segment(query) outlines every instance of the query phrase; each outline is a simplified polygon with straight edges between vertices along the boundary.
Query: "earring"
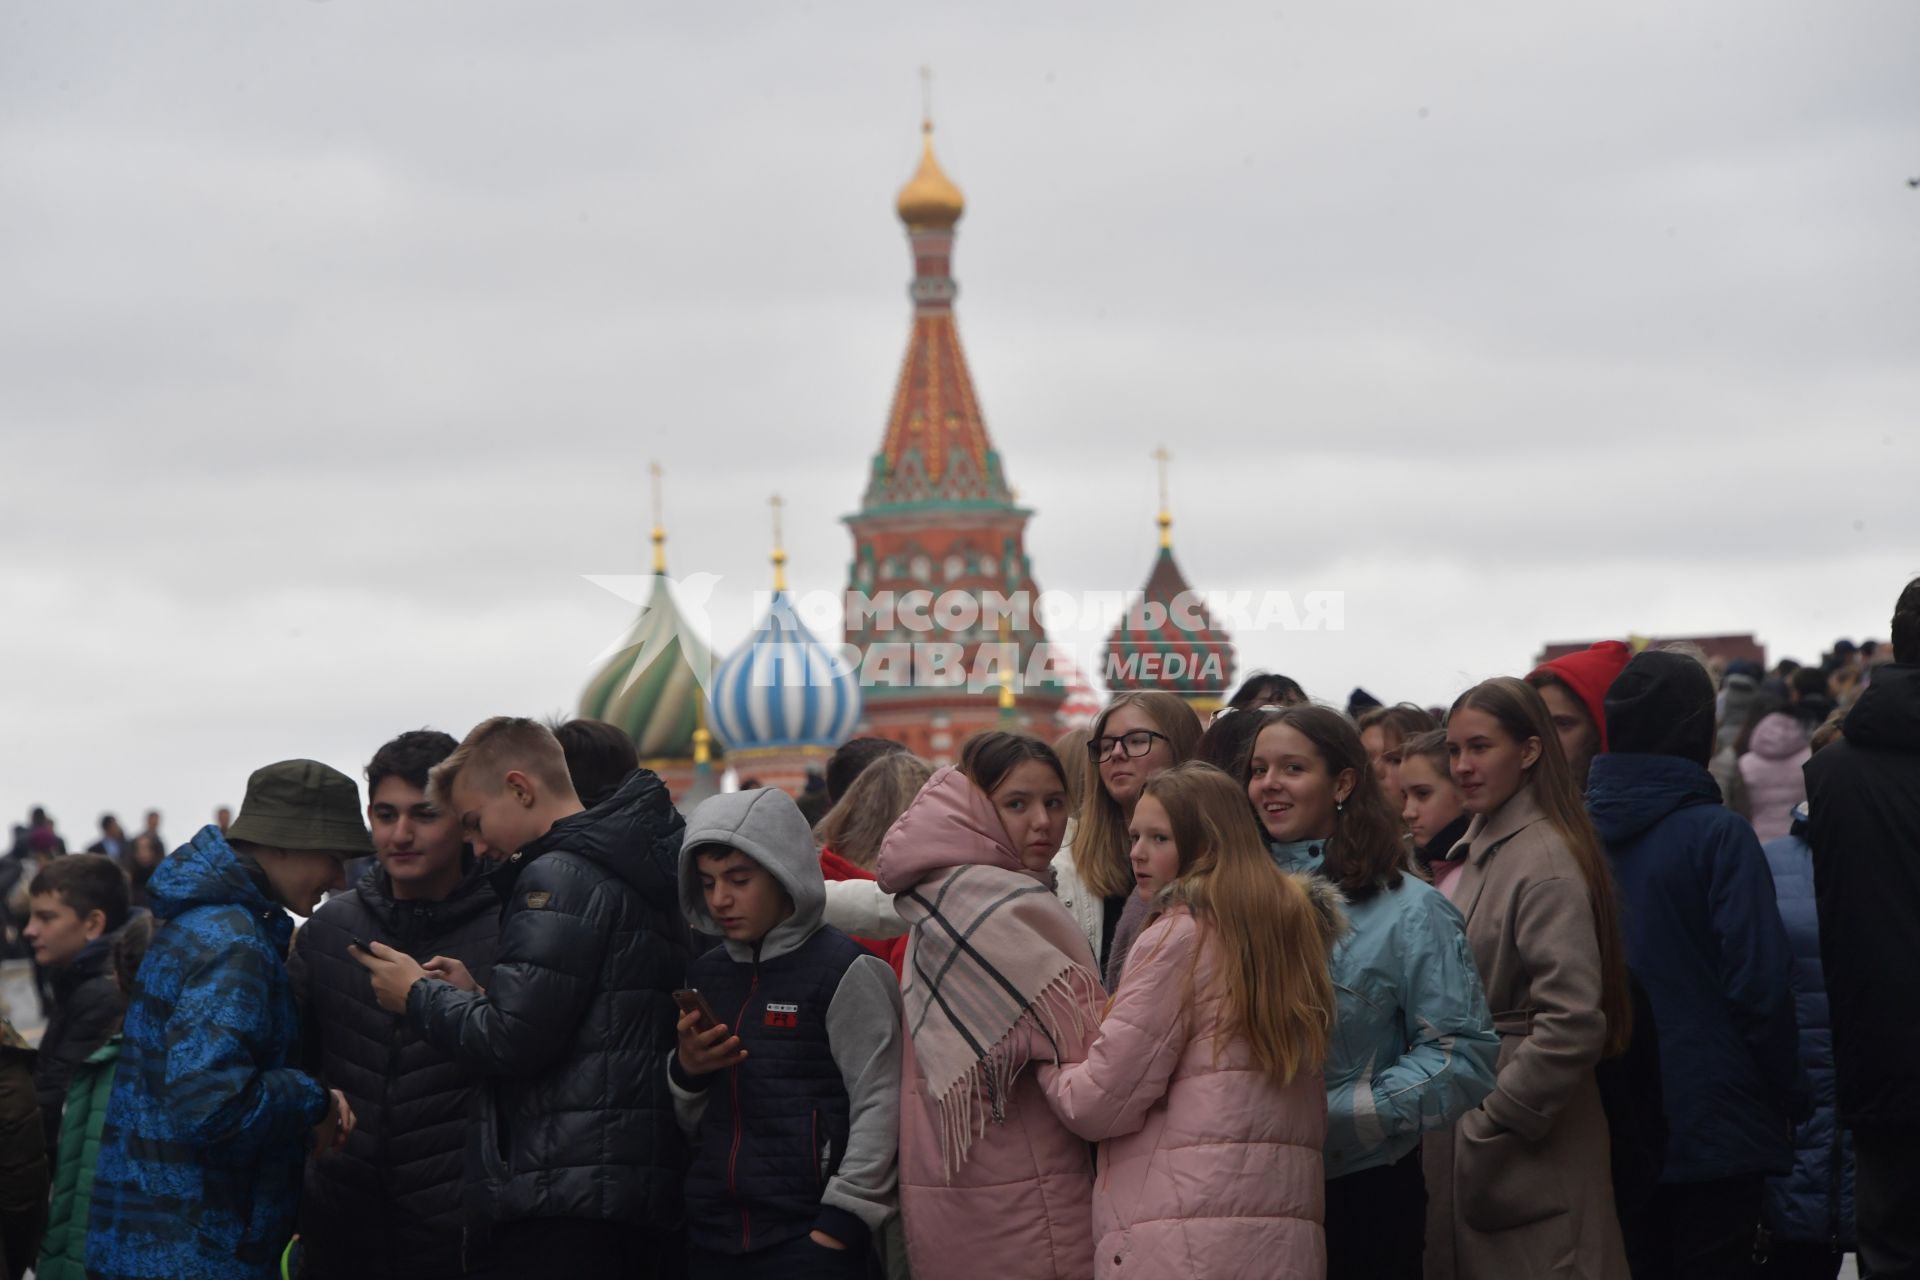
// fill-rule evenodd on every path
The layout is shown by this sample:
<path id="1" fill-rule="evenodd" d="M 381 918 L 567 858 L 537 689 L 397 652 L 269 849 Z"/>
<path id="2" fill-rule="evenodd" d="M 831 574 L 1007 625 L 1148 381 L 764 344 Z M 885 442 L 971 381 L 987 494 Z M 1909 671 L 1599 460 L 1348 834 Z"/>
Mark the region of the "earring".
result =
<path id="1" fill-rule="evenodd" d="M 1343 813 L 1344 809 L 1344 800 L 1336 801 L 1336 813 Z"/>

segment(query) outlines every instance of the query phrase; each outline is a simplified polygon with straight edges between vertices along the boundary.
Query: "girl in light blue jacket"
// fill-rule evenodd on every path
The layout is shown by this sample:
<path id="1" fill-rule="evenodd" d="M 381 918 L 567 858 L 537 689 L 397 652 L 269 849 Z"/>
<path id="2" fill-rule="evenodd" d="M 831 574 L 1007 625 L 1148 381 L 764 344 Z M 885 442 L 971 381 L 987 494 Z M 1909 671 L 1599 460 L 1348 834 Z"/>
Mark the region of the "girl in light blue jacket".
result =
<path id="1" fill-rule="evenodd" d="M 1356 1277 L 1420 1280 L 1427 1196 L 1418 1151 L 1422 1132 L 1448 1127 L 1492 1091 L 1499 1044 L 1459 913 L 1444 896 L 1411 872 L 1393 808 L 1385 798 L 1357 732 L 1342 715 L 1325 707 L 1301 706 L 1266 714 L 1246 764 L 1247 791 L 1281 869 L 1319 873 L 1344 892 L 1351 929 L 1332 955 L 1338 1012 L 1325 1073 L 1328 1092 L 1325 1224 L 1329 1280 Z"/>

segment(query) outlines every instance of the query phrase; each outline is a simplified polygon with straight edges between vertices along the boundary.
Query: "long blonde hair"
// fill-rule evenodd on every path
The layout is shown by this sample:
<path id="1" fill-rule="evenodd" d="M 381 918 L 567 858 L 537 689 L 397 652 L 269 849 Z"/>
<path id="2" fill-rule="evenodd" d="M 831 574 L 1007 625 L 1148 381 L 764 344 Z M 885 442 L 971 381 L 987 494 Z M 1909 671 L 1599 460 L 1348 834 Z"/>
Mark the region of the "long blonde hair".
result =
<path id="1" fill-rule="evenodd" d="M 1156 907 L 1184 905 L 1213 939 L 1216 962 L 1225 981 L 1226 1016 L 1219 1033 L 1220 1040 L 1244 1037 L 1263 1073 L 1276 1084 L 1287 1085 L 1301 1072 L 1321 1069 L 1327 1053 L 1336 1006 L 1328 959 L 1334 924 L 1331 910 L 1318 907 L 1302 879 L 1279 871 L 1267 849 L 1264 833 L 1247 802 L 1245 790 L 1215 766 L 1193 761 L 1158 773 L 1146 783 L 1142 796 L 1152 796 L 1165 809 L 1179 858 L 1180 876 L 1156 897 Z"/>
<path id="2" fill-rule="evenodd" d="M 927 762 L 907 751 L 891 751 L 863 769 L 843 795 L 814 828 L 815 842 L 864 870 L 872 870 L 884 836 L 931 776 L 932 768 Z"/>
<path id="3" fill-rule="evenodd" d="M 1133 890 L 1134 880 L 1128 857 L 1130 845 L 1125 814 L 1120 804 L 1109 796 L 1095 766 L 1082 802 L 1071 854 L 1077 874 L 1090 892 L 1102 898 L 1127 896 Z M 1168 741 L 1173 766 L 1191 760 L 1202 733 L 1197 714 L 1178 696 L 1162 691 L 1135 691 L 1114 696 L 1091 727 L 1090 742 L 1106 735 L 1108 722 L 1115 712 L 1130 706 L 1141 710 Z"/>
<path id="4" fill-rule="evenodd" d="M 1524 746 L 1529 737 L 1540 741 L 1541 755 L 1523 774 L 1522 788 L 1530 788 L 1536 804 L 1567 845 L 1588 889 L 1603 979 L 1600 1005 L 1608 1026 L 1603 1056 L 1624 1054 L 1632 1039 L 1633 1002 L 1615 887 L 1603 847 L 1575 783 L 1548 710 L 1537 689 L 1517 677 L 1495 677 L 1464 692 L 1449 711 L 1449 721 L 1461 708 L 1472 708 L 1493 718 L 1513 741 Z"/>

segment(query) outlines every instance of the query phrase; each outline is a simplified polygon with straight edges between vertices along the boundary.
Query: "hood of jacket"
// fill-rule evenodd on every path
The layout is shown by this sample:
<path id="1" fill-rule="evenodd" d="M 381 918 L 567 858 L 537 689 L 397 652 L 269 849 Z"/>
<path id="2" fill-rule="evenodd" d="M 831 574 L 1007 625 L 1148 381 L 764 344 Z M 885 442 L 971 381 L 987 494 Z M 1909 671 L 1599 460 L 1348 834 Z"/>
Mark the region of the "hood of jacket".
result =
<path id="1" fill-rule="evenodd" d="M 1586 795 L 1587 805 L 1602 841 L 1610 846 L 1636 838 L 1676 810 L 1695 805 L 1723 803 L 1719 787 L 1708 770 L 1692 761 L 1669 755 L 1611 753 L 1594 758 Z"/>
<path id="2" fill-rule="evenodd" d="M 681 912 L 694 929 L 711 934 L 722 933 L 706 907 L 696 861 L 702 848 L 725 847 L 739 850 L 766 869 L 780 884 L 794 904 L 793 913 L 775 927 L 759 942 L 758 959 L 769 960 L 796 949 L 822 925 L 826 900 L 825 883 L 811 829 L 792 798 L 775 787 L 714 795 L 697 805 L 689 821 L 679 855 L 678 888 Z M 753 960 L 755 948 L 727 939 L 728 953 L 740 960 Z"/>
<path id="3" fill-rule="evenodd" d="M 1920 751 L 1920 664 L 1895 662 L 1873 668 L 1870 682 L 1844 720 L 1841 730 L 1848 743 L 1862 747 L 1901 751 Z"/>
<path id="4" fill-rule="evenodd" d="M 910 890 L 939 871 L 962 865 L 986 865 L 1024 874 L 1046 882 L 1048 873 L 1034 871 L 1021 863 L 992 800 L 958 768 L 948 765 L 935 772 L 888 832 L 874 867 L 882 889 L 896 895 Z"/>
<path id="5" fill-rule="evenodd" d="M 1681 654 L 1650 649 L 1632 658 L 1607 691 L 1604 699 L 1607 749 L 1616 753 L 1677 756 L 1705 768 L 1712 756 L 1716 739 L 1716 694 L 1711 676 L 1697 661 Z"/>
<path id="6" fill-rule="evenodd" d="M 209 824 L 160 863 L 147 883 L 148 907 L 160 921 L 172 920 L 193 908 L 205 906 L 235 906 L 266 922 L 269 930 L 283 948 L 292 935 L 292 920 L 282 906 L 266 894 L 259 877 L 244 864 L 216 825 Z"/>
<path id="7" fill-rule="evenodd" d="M 394 897 L 391 876 L 377 858 L 354 887 L 367 911 L 387 931 L 398 934 L 398 917 L 404 912 L 419 921 L 428 932 L 436 934 L 454 929 L 479 916 L 498 910 L 499 903 L 493 891 L 489 869 L 483 861 L 469 868 L 454 890 L 446 898 L 435 901 L 411 899 L 402 903 Z"/>
<path id="8" fill-rule="evenodd" d="M 627 778 L 612 795 L 598 806 L 563 818 L 521 851 L 521 856 L 492 873 L 492 884 L 501 903 L 507 901 L 520 869 L 546 852 L 561 851 L 598 863 L 637 891 L 647 901 L 670 911 L 676 897 L 676 869 L 684 824 L 659 776 L 641 768 Z"/>
<path id="9" fill-rule="evenodd" d="M 1812 732 L 1804 722 L 1788 712 L 1777 711 L 1766 714 L 1755 727 L 1749 739 L 1749 749 L 1763 758 L 1771 760 L 1785 760 L 1808 750 Z"/>

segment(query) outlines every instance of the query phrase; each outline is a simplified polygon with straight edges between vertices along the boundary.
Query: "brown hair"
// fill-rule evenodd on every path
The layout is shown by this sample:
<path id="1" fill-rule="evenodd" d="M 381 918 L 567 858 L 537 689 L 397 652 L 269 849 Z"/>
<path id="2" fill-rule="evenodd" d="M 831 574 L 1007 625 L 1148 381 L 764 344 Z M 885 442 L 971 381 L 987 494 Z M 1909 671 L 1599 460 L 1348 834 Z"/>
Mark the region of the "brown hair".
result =
<path id="1" fill-rule="evenodd" d="M 105 932 L 110 933 L 125 925 L 130 911 L 130 889 L 127 875 L 114 860 L 104 855 L 82 853 L 55 858 L 39 869 L 28 886 L 29 896 L 55 895 L 83 921 L 95 910 L 102 912 Z"/>
<path id="2" fill-rule="evenodd" d="M 1844 739 L 1843 724 L 1848 713 L 1846 708 L 1836 708 L 1814 731 L 1810 740 L 1810 748 L 1812 752 L 1817 752 L 1836 741 Z"/>
<path id="3" fill-rule="evenodd" d="M 959 766 L 961 772 L 985 794 L 990 795 L 1013 769 L 1030 760 L 1046 764 L 1057 774 L 1064 790 L 1068 785 L 1065 769 L 1051 746 L 1036 737 L 1002 731 L 987 731 L 973 735 L 963 744 Z"/>
<path id="4" fill-rule="evenodd" d="M 1102 898 L 1124 896 L 1133 890 L 1134 879 L 1129 860 L 1130 841 L 1124 812 L 1100 784 L 1096 769 L 1081 807 L 1072 852 L 1076 872 L 1091 893 Z M 1103 737 L 1112 714 L 1130 706 L 1143 711 L 1168 740 L 1173 765 L 1190 760 L 1202 732 L 1198 719 L 1188 704 L 1176 695 L 1162 691 L 1134 691 L 1115 696 L 1092 725 L 1089 743 Z"/>
<path id="5" fill-rule="evenodd" d="M 1450 780 L 1450 761 L 1447 750 L 1444 729 L 1435 728 L 1406 738 L 1401 745 L 1401 758 L 1403 762 L 1416 756 L 1425 758 L 1440 778 Z"/>
<path id="6" fill-rule="evenodd" d="M 475 784 L 491 792 L 499 789 L 506 771 L 519 770 L 558 795 L 575 795 L 564 752 L 552 731 L 538 721 L 523 717 L 495 716 L 474 727 L 453 753 L 429 771 L 429 798 L 437 805 L 452 810 L 451 795 L 456 780 L 469 768 L 476 774 Z"/>
<path id="7" fill-rule="evenodd" d="M 931 765 L 917 756 L 904 750 L 882 754 L 859 773 L 843 795 L 814 828 L 815 839 L 823 847 L 864 869 L 872 870 L 884 836 L 931 776 Z"/>
<path id="8" fill-rule="evenodd" d="M 1354 788 L 1334 815 L 1334 832 L 1324 847 L 1322 873 L 1354 901 L 1365 901 L 1382 889 L 1397 889 L 1410 864 L 1398 817 L 1375 776 L 1356 729 L 1342 714 L 1330 708 L 1307 705 L 1262 714 L 1259 734 L 1274 726 L 1288 726 L 1306 738 L 1333 777 L 1350 770 L 1355 778 Z M 1250 749 L 1242 779 L 1242 799 L 1246 802 L 1255 751 Z"/>
<path id="9" fill-rule="evenodd" d="M 1183 904 L 1212 936 L 1215 963 L 1225 984 L 1226 1015 L 1216 1042 L 1243 1036 L 1265 1076 L 1284 1086 L 1302 1072 L 1319 1069 L 1326 1057 L 1336 1006 L 1329 966 L 1331 920 L 1323 918 L 1301 879 L 1281 872 L 1274 864 L 1244 792 L 1229 775 L 1206 763 L 1188 762 L 1154 775 L 1143 788 L 1165 808 L 1179 858 L 1179 877 L 1156 897 L 1156 906 Z"/>
<path id="10" fill-rule="evenodd" d="M 1398 762 L 1406 738 L 1438 728 L 1437 722 L 1429 712 L 1413 704 L 1405 702 L 1391 706 L 1372 708 L 1360 716 L 1355 724 L 1356 731 L 1362 733 L 1373 726 L 1381 728 L 1387 744 L 1383 755 L 1391 762 Z"/>
<path id="11" fill-rule="evenodd" d="M 1536 688 L 1512 676 L 1486 680 L 1463 693 L 1449 710 L 1449 719 L 1465 707 L 1490 715 L 1514 742 L 1524 745 L 1530 738 L 1540 742 L 1540 757 L 1523 773 L 1522 788 L 1531 788 L 1533 799 L 1561 837 L 1585 880 L 1591 905 L 1602 974 L 1601 1008 L 1608 1027 L 1603 1054 L 1612 1057 L 1624 1052 L 1632 1040 L 1632 998 L 1615 888 L 1602 845 L 1573 779 L 1546 706 Z"/>

